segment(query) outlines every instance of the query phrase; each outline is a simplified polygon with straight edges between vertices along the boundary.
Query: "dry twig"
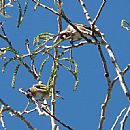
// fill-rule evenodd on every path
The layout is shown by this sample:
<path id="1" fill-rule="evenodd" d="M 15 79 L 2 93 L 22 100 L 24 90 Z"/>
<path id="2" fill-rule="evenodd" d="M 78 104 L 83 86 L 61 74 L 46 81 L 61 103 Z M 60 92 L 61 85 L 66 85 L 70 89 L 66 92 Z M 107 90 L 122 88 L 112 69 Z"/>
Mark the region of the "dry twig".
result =
<path id="1" fill-rule="evenodd" d="M 51 114 L 50 110 L 46 109 L 46 106 L 39 102 L 35 100 L 35 98 L 31 96 L 27 96 L 28 95 L 26 91 L 25 91 L 21 88 L 18 90 L 25 95 L 32 101 L 32 103 L 36 104 L 36 106 L 37 106 L 47 113 L 50 117 L 52 117 L 63 126 L 68 129 L 70 130 L 74 130 L 72 128 L 64 123 L 55 116 Z"/>
<path id="2" fill-rule="evenodd" d="M 124 114 L 123 120 L 119 123 L 121 124 L 120 129 L 120 130 L 124 130 L 125 124 L 130 113 L 130 105 L 127 110 L 125 116 Z"/>
<path id="3" fill-rule="evenodd" d="M 31 123 L 26 120 L 25 117 L 24 117 L 20 114 L 18 113 L 20 112 L 18 112 L 10 107 L 10 106 L 1 99 L 0 98 L 0 103 L 4 105 L 4 107 L 8 108 L 5 110 L 10 112 L 17 117 L 23 121 L 27 126 L 30 130 L 36 130 L 36 129 L 32 127 Z"/>
<path id="4" fill-rule="evenodd" d="M 126 109 L 125 107 L 123 110 L 122 108 L 122 110 L 118 116 L 117 117 L 111 129 L 112 130 L 114 130 L 119 120 L 123 113 Z"/>
<path id="5" fill-rule="evenodd" d="M 97 14 L 92 22 L 92 25 L 96 25 L 95 24 L 99 17 L 105 5 L 106 1 L 107 0 L 103 0 L 99 10 L 98 10 Z"/>

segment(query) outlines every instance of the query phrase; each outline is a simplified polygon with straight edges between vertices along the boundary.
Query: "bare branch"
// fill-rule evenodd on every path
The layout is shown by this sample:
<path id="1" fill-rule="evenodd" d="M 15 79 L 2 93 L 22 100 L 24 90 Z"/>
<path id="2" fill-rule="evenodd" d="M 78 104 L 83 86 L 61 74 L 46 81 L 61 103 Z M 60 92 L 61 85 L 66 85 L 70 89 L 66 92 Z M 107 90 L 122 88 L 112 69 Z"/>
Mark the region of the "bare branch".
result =
<path id="1" fill-rule="evenodd" d="M 0 37 L 8 43 L 9 47 L 13 48 L 12 47 L 12 45 L 5 32 L 4 27 L 3 28 L 4 23 L 0 22 L 0 27 L 2 31 L 3 35 L 1 34 L 0 33 Z"/>
<path id="2" fill-rule="evenodd" d="M 58 58 L 59 52 L 57 46 L 54 48 L 54 57 L 52 69 L 52 72 L 55 71 L 55 75 L 54 73 L 52 80 L 54 81 L 52 81 L 53 83 L 52 92 L 51 107 L 51 113 L 54 117 L 55 116 L 56 110 L 56 86 L 57 76 L 58 62 Z M 56 5 L 57 4 L 58 4 L 60 8 L 58 8 L 58 12 L 59 14 L 57 19 L 58 25 L 58 32 L 59 34 L 62 30 L 62 1 L 60 0 L 54 1 Z M 55 122 L 55 120 L 52 116 L 51 119 L 52 130 L 58 130 L 59 128 L 59 127 Z"/>
<path id="3" fill-rule="evenodd" d="M 104 121 L 105 119 L 106 110 L 109 102 L 111 98 L 112 91 L 112 87 L 111 85 L 108 89 L 106 97 L 104 102 L 101 107 L 101 112 L 99 126 L 99 130 L 102 130 Z"/>
<path id="4" fill-rule="evenodd" d="M 110 100 L 111 95 L 112 91 L 112 87 L 111 82 L 109 75 L 107 64 L 104 56 L 100 45 L 98 45 L 98 49 L 100 56 L 102 60 L 104 71 L 104 75 L 106 78 L 106 79 L 108 86 L 108 90 L 104 103 L 103 102 L 101 109 L 102 107 L 101 112 L 99 124 L 99 130 L 102 130 L 103 126 L 105 120 L 106 112 L 107 107 Z"/>
<path id="5" fill-rule="evenodd" d="M 5 126 L 5 122 L 3 121 L 3 117 L 0 118 L 0 119 L 2 126 L 3 130 L 7 130 L 7 128 Z"/>
<path id="6" fill-rule="evenodd" d="M 129 69 L 130 71 L 130 64 L 128 64 L 126 68 L 122 71 L 122 74 L 125 75 L 126 74 Z M 117 78 L 116 76 L 112 82 L 112 87 L 115 83 L 119 78 L 119 76 L 117 76 Z"/>
<path id="7" fill-rule="evenodd" d="M 124 114 L 123 120 L 119 123 L 121 124 L 120 129 L 120 130 L 124 130 L 125 124 L 130 113 L 130 105 L 127 110 L 125 116 Z"/>
<path id="8" fill-rule="evenodd" d="M 101 6 L 102 7 L 101 10 L 99 9 L 99 14 L 97 14 L 97 17 L 95 17 L 96 19 L 95 19 L 92 21 L 91 17 L 90 16 L 86 6 L 83 0 L 78 0 L 81 5 L 81 6 L 86 17 L 87 20 L 91 28 L 93 37 L 94 36 L 94 33 L 95 31 L 100 32 L 100 34 L 101 36 L 104 36 L 104 34 L 100 32 L 100 30 L 98 29 L 98 27 L 95 25 L 96 20 L 98 19 L 98 17 L 100 16 L 100 13 L 102 13 L 100 11 L 102 11 L 102 8 L 104 8 Z M 105 5 L 103 4 L 103 5 Z M 104 3 L 104 2 L 103 3 Z M 98 16 L 99 15 L 99 16 Z M 93 23 L 94 22 L 94 23 Z"/>
<path id="9" fill-rule="evenodd" d="M 37 4 L 38 2 L 38 6 L 40 6 L 48 10 L 57 15 L 58 15 L 58 12 L 57 12 L 53 9 L 43 4 L 36 0 L 32 0 L 33 2 Z"/>
<path id="10" fill-rule="evenodd" d="M 129 101 L 130 99 L 130 93 L 128 88 L 126 84 L 124 79 L 123 74 L 117 62 L 116 58 L 110 45 L 105 41 L 103 41 L 104 43 L 105 45 L 106 43 L 105 47 L 108 53 L 110 58 L 111 58 L 111 61 L 115 68 L 117 75 L 118 75 L 120 84 L 123 90 L 123 91 L 128 98 Z"/>
<path id="11" fill-rule="evenodd" d="M 3 114 L 4 105 L 1 105 L 0 116 L 0 120 L 3 130 L 7 130 L 6 126 L 5 125 L 5 121 L 4 123 L 2 112 Z"/>
<path id="12" fill-rule="evenodd" d="M 11 112 L 12 113 L 17 117 L 23 121 L 27 126 L 30 130 L 36 130 L 36 129 L 32 127 L 31 123 L 26 120 L 24 116 L 23 118 L 23 116 L 18 113 L 20 112 L 18 112 L 10 107 L 10 106 L 1 99 L 0 98 L 0 103 L 4 105 L 7 109 L 7 111 Z"/>
<path id="13" fill-rule="evenodd" d="M 32 71 L 28 64 L 23 61 L 22 58 L 26 57 L 27 56 L 32 56 L 30 51 L 28 43 L 27 44 L 26 46 L 29 54 L 28 55 L 20 56 L 17 51 L 13 48 L 11 41 L 9 40 L 3 27 L 3 23 L 0 23 L 1 26 L 0 26 L 4 35 L 0 34 L 0 37 L 7 42 L 9 46 L 13 51 L 15 55 L 22 64 L 28 71 L 29 72 L 33 75 L 34 79 L 36 79 L 37 81 L 38 75 L 35 70 L 34 68 L 35 68 L 32 64 L 33 68 Z M 37 53 L 39 53 L 38 51 Z"/>
<path id="14" fill-rule="evenodd" d="M 97 14 L 92 22 L 92 25 L 96 25 L 95 24 L 99 17 L 105 5 L 106 1 L 107 0 L 103 0 L 102 4 L 101 4 L 100 8 L 97 13 Z"/>
<path id="15" fill-rule="evenodd" d="M 92 24 L 92 20 L 90 16 L 86 6 L 83 0 L 78 0 L 81 5 L 82 8 L 87 20 L 88 20 L 89 25 L 91 26 Z"/>
<path id="16" fill-rule="evenodd" d="M 106 78 L 108 85 L 108 87 L 113 87 L 111 85 L 111 81 L 109 75 L 107 64 L 104 56 L 100 45 L 98 45 L 98 50 L 100 54 L 100 56 L 102 60 L 104 71 L 104 75 Z"/>
<path id="17" fill-rule="evenodd" d="M 27 52 L 28 50 L 28 55 L 29 55 L 31 60 L 31 64 L 33 75 L 35 75 L 37 81 L 38 78 L 38 76 L 34 62 L 34 57 L 32 57 L 33 55 L 32 56 L 31 52 L 29 45 L 29 42 L 27 38 L 25 45 L 26 43 Z"/>
<path id="18" fill-rule="evenodd" d="M 122 108 L 122 110 L 118 116 L 117 117 L 111 129 L 112 130 L 114 130 L 119 120 L 123 113 L 126 109 L 125 107 L 123 110 Z"/>
<path id="19" fill-rule="evenodd" d="M 84 41 L 82 41 L 78 43 L 73 45 L 72 47 L 72 45 L 68 46 L 61 45 L 63 46 L 59 45 L 58 48 L 67 49 L 75 48 L 88 44 L 99 45 L 100 43 L 101 42 L 97 42 L 93 41 L 89 43 L 90 42 Z M 47 49 L 52 47 L 53 46 L 46 45 L 45 48 L 47 48 Z"/>

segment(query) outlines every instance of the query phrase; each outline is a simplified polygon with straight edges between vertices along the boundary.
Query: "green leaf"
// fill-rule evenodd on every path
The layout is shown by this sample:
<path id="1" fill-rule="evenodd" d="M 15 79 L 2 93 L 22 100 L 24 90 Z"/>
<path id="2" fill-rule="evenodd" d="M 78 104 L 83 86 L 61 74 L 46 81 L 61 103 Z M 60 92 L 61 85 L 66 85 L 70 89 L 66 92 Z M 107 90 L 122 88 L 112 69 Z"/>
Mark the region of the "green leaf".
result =
<path id="1" fill-rule="evenodd" d="M 48 85 L 50 90 L 53 86 L 54 82 L 54 77 L 58 76 L 57 75 L 57 71 L 59 67 L 58 64 L 59 66 L 57 59 L 56 61 L 55 59 L 54 64 L 52 68 L 52 71 L 48 81 L 47 85 L 47 87 Z"/>
<path id="2" fill-rule="evenodd" d="M 50 35 L 53 35 L 47 32 L 44 33 L 41 33 L 34 38 L 33 44 L 36 45 L 36 43 L 40 44 L 40 40 L 44 40 L 42 41 L 46 42 L 53 39 L 53 36 Z"/>
<path id="3" fill-rule="evenodd" d="M 126 20 L 122 20 L 121 23 L 121 27 L 125 28 L 123 27 L 125 27 L 124 25 L 126 22 L 127 26 L 130 26 L 130 22 L 129 24 Z"/>
<path id="4" fill-rule="evenodd" d="M 22 63 L 19 63 L 16 67 L 13 74 L 12 83 L 12 87 L 14 88 L 16 80 L 16 78 L 19 68 Z"/>
<path id="5" fill-rule="evenodd" d="M 43 54 L 44 55 L 50 51 L 54 48 L 58 46 L 58 45 L 63 41 L 65 40 L 59 39 L 55 44 L 46 50 Z"/>
<path id="6" fill-rule="evenodd" d="M 43 43 L 39 45 L 34 49 L 34 54 L 36 52 L 43 47 L 46 43 L 47 42 L 43 42 Z"/>
<path id="7" fill-rule="evenodd" d="M 72 63 L 73 65 L 74 63 L 75 69 L 74 71 L 72 68 L 71 68 L 64 65 L 60 63 L 58 64 L 67 70 L 71 73 L 73 74 L 71 75 L 73 75 L 75 80 L 74 91 L 78 90 L 77 89 L 78 84 L 79 82 L 77 74 L 78 76 L 78 65 L 75 60 L 74 60 L 67 58 L 63 58 L 58 60 L 64 60 Z"/>
<path id="8" fill-rule="evenodd" d="M 64 51 L 60 53 L 58 57 L 62 57 L 63 55 L 69 51 L 71 50 L 69 49 L 68 49 L 64 50 Z"/>
<path id="9" fill-rule="evenodd" d="M 23 112 L 26 112 L 27 111 L 30 104 L 30 100 L 28 100 L 28 102 Z"/>
<path id="10" fill-rule="evenodd" d="M 45 59 L 44 59 L 40 67 L 39 75 L 38 76 L 38 80 L 40 80 L 40 79 L 44 66 L 49 58 L 49 56 Z"/>
<path id="11" fill-rule="evenodd" d="M 17 60 L 17 57 L 12 57 L 14 58 L 11 58 L 5 62 L 5 63 L 2 68 L 2 72 L 3 74 L 8 64 L 13 61 Z"/>
<path id="12" fill-rule="evenodd" d="M 130 32 L 130 27 L 129 29 L 130 25 L 130 22 L 129 24 L 126 20 L 122 20 L 121 23 L 121 27 L 125 29 Z M 125 25 L 126 23 L 126 27 Z M 128 28 L 128 26 L 129 26 L 129 27 Z"/>
<path id="13" fill-rule="evenodd" d="M 23 21 L 25 14 L 27 10 L 28 4 L 28 0 L 25 1 L 25 7 L 23 12 L 22 13 L 22 8 L 20 4 L 19 0 L 17 0 L 19 11 L 19 16 L 17 25 L 18 29 L 19 27 Z"/>
<path id="14" fill-rule="evenodd" d="M 18 20 L 17 27 L 19 27 L 23 20 L 22 8 L 20 4 L 19 0 L 17 0 L 19 11 L 19 16 Z"/>

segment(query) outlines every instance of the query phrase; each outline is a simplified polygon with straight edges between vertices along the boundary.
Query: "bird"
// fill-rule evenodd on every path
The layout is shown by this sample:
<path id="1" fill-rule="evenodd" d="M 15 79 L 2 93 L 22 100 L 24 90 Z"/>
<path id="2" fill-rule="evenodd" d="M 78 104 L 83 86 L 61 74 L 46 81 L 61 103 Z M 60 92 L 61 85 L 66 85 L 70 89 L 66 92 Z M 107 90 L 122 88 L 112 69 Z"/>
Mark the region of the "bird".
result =
<path id="1" fill-rule="evenodd" d="M 77 41 L 82 40 L 84 39 L 81 35 L 75 28 L 70 25 L 68 25 L 66 29 L 60 32 L 58 35 L 59 38 L 65 40 L 69 40 L 73 42 Z M 101 35 L 99 31 L 100 30 L 95 30 L 94 34 L 92 36 L 92 32 L 91 28 L 85 25 L 81 24 L 74 24 L 74 25 L 84 36 L 85 38 L 86 36 L 86 39 L 95 39 L 97 37 L 101 37 Z"/>
<path id="2" fill-rule="evenodd" d="M 47 100 L 51 98 L 52 94 L 52 90 L 51 89 L 53 88 L 47 87 L 49 86 L 42 84 L 44 83 L 40 82 L 36 84 L 35 84 L 27 90 L 27 93 L 35 98 L 42 100 Z M 64 98 L 59 95 L 59 91 L 56 91 L 56 97 L 63 99 Z"/>

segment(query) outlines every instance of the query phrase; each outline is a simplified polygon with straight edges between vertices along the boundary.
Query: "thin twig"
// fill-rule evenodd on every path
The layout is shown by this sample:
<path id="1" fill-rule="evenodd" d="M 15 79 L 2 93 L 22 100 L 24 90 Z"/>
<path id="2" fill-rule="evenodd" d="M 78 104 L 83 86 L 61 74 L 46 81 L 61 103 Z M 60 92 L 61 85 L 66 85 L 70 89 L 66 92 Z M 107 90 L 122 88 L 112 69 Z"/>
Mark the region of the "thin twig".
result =
<path id="1" fill-rule="evenodd" d="M 107 77 L 106 78 L 108 85 L 108 89 L 106 97 L 103 104 L 102 103 L 101 109 L 101 113 L 100 118 L 99 125 L 98 129 L 99 127 L 99 130 L 102 130 L 105 119 L 107 107 L 109 102 L 111 98 L 112 90 L 113 87 L 111 85 L 110 79 L 111 78 Z"/>
<path id="2" fill-rule="evenodd" d="M 21 111 L 21 115 L 25 114 L 26 112 L 28 114 L 33 112 L 37 110 L 36 108 L 30 110 L 26 110 L 22 112 Z"/>
<path id="3" fill-rule="evenodd" d="M 112 130 L 114 130 L 119 120 L 123 113 L 126 109 L 125 107 L 123 110 L 122 108 L 122 110 L 118 116 L 117 117 L 111 129 Z"/>
<path id="4" fill-rule="evenodd" d="M 90 16 L 86 6 L 83 0 L 78 0 L 81 5 L 82 8 L 87 20 L 88 20 L 89 25 L 91 26 L 92 24 L 92 20 Z"/>
<path id="5" fill-rule="evenodd" d="M 100 56 L 102 60 L 104 71 L 104 75 L 106 78 L 106 79 L 108 86 L 108 90 L 104 103 L 102 104 L 101 111 L 100 119 L 99 124 L 99 130 L 102 130 L 105 119 L 106 111 L 108 104 L 109 103 L 112 91 L 112 87 L 111 82 L 109 75 L 107 64 L 104 56 L 100 45 L 98 45 L 98 49 Z"/>
<path id="6" fill-rule="evenodd" d="M 34 79 L 38 80 L 38 76 L 39 77 L 35 66 L 34 59 L 31 60 L 31 65 L 33 73 L 34 74 L 36 78 Z"/>
<path id="7" fill-rule="evenodd" d="M 46 116 L 48 116 L 50 115 L 45 112 L 46 111 L 41 111 L 39 106 L 37 105 L 39 104 L 36 104 L 36 108 L 35 108 L 41 117 L 41 115 L 44 116 L 42 115 Z M 50 111 L 47 107 L 46 105 L 46 110 Z"/>
<path id="8" fill-rule="evenodd" d="M 122 71 L 122 74 L 125 75 L 126 74 L 129 69 L 130 71 L 130 64 L 128 64 L 126 68 Z M 112 87 L 115 83 L 119 78 L 119 76 L 117 76 L 117 78 L 116 76 L 112 82 Z"/>
<path id="9" fill-rule="evenodd" d="M 29 40 L 27 38 L 25 43 L 27 50 L 27 51 L 29 55 L 31 55 L 31 51 L 29 45 Z"/>
<path id="10" fill-rule="evenodd" d="M 99 130 L 102 130 L 104 121 L 105 119 L 106 110 L 110 99 L 111 99 L 112 89 L 112 87 L 109 87 L 107 93 L 105 100 L 101 107 L 101 112 L 99 124 Z"/>
<path id="11" fill-rule="evenodd" d="M 106 43 L 105 47 L 111 59 L 111 61 L 115 68 L 117 75 L 118 75 L 120 84 L 123 90 L 123 91 L 128 98 L 129 101 L 130 99 L 130 93 L 128 88 L 126 84 L 124 79 L 123 74 L 117 62 L 116 58 L 110 45 L 106 42 L 105 45 Z"/>
<path id="12" fill-rule="evenodd" d="M 101 35 L 102 37 L 103 42 L 106 44 L 105 46 L 111 59 L 113 64 L 114 64 L 116 71 L 119 77 L 119 80 L 123 90 L 126 95 L 127 96 L 128 96 L 129 101 L 130 99 L 130 94 L 128 88 L 125 83 L 124 76 L 123 78 L 122 73 L 118 65 L 113 52 L 110 46 L 110 45 L 107 44 L 105 40 L 103 35 Z M 86 18 L 88 21 L 91 27 L 91 23 L 92 21 L 90 17 L 84 2 L 82 1 L 84 0 L 79 0 L 80 3 L 86 16 Z M 100 15 L 101 12 L 105 4 L 106 0 L 104 0 L 95 18 L 93 21 L 93 26 Z"/>
<path id="13" fill-rule="evenodd" d="M 48 10 L 57 15 L 58 15 L 58 12 L 51 8 L 43 4 L 36 0 L 32 0 L 33 2 L 37 4 L 38 2 L 38 6 L 40 6 Z"/>
<path id="14" fill-rule="evenodd" d="M 0 113 L 0 120 L 3 130 L 7 130 L 6 125 L 5 127 L 5 123 L 3 119 L 3 114 L 2 116 L 3 109 L 2 111 L 3 108 L 1 108 Z M 4 107 L 4 105 L 2 106 Z"/>
<path id="15" fill-rule="evenodd" d="M 87 9 L 87 6 L 85 5 L 85 2 L 83 0 L 78 0 L 82 8 L 84 13 L 85 14 L 86 18 L 91 28 L 92 31 L 92 36 L 94 36 L 94 33 L 96 31 L 100 33 L 101 37 L 105 35 L 99 30 L 99 28 L 95 25 L 95 23 L 94 24 L 89 14 L 88 9 Z M 101 8 L 101 10 L 99 9 L 100 12 L 99 12 L 99 14 L 98 14 L 99 16 L 97 18 L 99 17 L 102 10 L 102 8 Z M 102 6 L 101 6 L 102 7 Z"/>
<path id="16" fill-rule="evenodd" d="M 30 47 L 29 46 L 29 42 L 27 38 L 25 45 L 26 43 L 27 52 L 28 50 L 28 55 L 30 56 L 31 62 L 32 71 L 36 78 L 37 80 L 38 76 L 34 62 L 34 58 L 32 54 L 31 53 Z"/>
<path id="17" fill-rule="evenodd" d="M 107 0 L 103 0 L 102 4 L 101 4 L 100 8 L 97 13 L 97 14 L 92 22 L 92 25 L 96 25 L 95 24 L 99 17 L 105 5 L 106 1 Z"/>
<path id="18" fill-rule="evenodd" d="M 107 64 L 104 56 L 100 45 L 98 45 L 98 49 L 100 56 L 102 60 L 104 71 L 104 75 L 106 78 L 108 85 L 108 87 L 113 87 L 111 85 L 111 81 L 109 75 Z"/>
<path id="19" fill-rule="evenodd" d="M 36 130 L 36 129 L 32 127 L 31 123 L 26 120 L 24 116 L 23 118 L 23 116 L 18 113 L 20 112 L 18 112 L 10 107 L 10 106 L 1 99 L 0 98 L 0 103 L 4 105 L 7 109 L 7 111 L 11 112 L 12 113 L 17 117 L 23 121 L 27 126 L 30 130 Z"/>
<path id="20" fill-rule="evenodd" d="M 26 63 L 22 60 L 22 56 L 19 55 L 17 51 L 13 48 L 11 41 L 9 40 L 3 27 L 3 23 L 0 24 L 1 26 L 0 27 L 1 27 L 3 34 L 2 36 L 0 33 L 0 37 L 7 42 L 9 46 L 13 51 L 15 55 L 17 58 L 28 71 L 29 72 L 33 75 L 34 79 L 38 80 L 37 79 L 37 75 L 33 72 L 35 71 L 32 71 L 28 64 Z M 28 51 L 29 51 L 29 50 L 28 49 Z M 30 54 L 29 55 L 30 57 Z"/>
<path id="21" fill-rule="evenodd" d="M 56 73 L 54 74 L 52 79 L 53 79 L 52 95 L 51 104 L 51 113 L 54 117 L 55 116 L 56 110 L 56 86 L 57 76 L 58 62 L 58 58 L 59 52 L 57 46 L 54 48 L 54 57 L 52 69 L 53 70 L 51 71 Z M 56 5 L 57 3 L 60 7 L 58 10 L 58 12 L 59 14 L 57 19 L 58 23 L 58 32 L 59 34 L 62 30 L 62 15 L 61 17 L 62 11 L 62 4 L 61 6 L 62 2 L 61 0 L 56 0 L 58 1 L 54 1 Z M 55 122 L 55 120 L 52 116 L 51 118 L 52 130 L 58 130 L 59 128 L 59 127 Z"/>
<path id="22" fill-rule="evenodd" d="M 3 130 L 7 130 L 7 128 L 5 126 L 5 122 L 3 121 L 3 117 L 0 118 L 0 119 L 2 126 Z"/>
<path id="23" fill-rule="evenodd" d="M 82 41 L 78 43 L 73 45 L 74 46 L 70 45 L 67 46 L 61 45 L 56 46 L 59 48 L 66 49 L 76 48 L 80 46 L 82 46 L 88 44 L 99 45 L 100 43 L 101 42 L 97 42 L 93 41 L 89 43 L 90 42 L 84 41 Z M 53 46 L 45 45 L 45 49 L 46 47 L 47 49 L 52 47 Z"/>
<path id="24" fill-rule="evenodd" d="M 123 120 L 119 123 L 121 124 L 120 129 L 120 130 L 124 130 L 125 124 L 130 113 L 130 105 L 127 110 L 125 116 L 124 114 Z"/>
<path id="25" fill-rule="evenodd" d="M 0 23 L 0 27 L 3 33 L 3 35 L 0 34 L 0 37 L 8 43 L 9 47 L 13 48 L 12 47 L 12 45 L 8 38 L 6 34 L 3 26 L 4 25 L 1 21 Z"/>

